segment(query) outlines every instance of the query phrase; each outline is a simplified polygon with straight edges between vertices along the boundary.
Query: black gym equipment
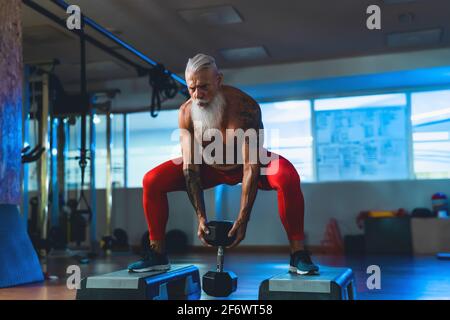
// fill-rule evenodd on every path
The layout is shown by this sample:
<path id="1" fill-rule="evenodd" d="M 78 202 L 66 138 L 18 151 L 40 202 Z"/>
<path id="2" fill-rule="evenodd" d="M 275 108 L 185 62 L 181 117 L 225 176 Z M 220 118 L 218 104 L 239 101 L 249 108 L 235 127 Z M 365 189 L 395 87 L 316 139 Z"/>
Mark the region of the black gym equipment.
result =
<path id="1" fill-rule="evenodd" d="M 112 236 L 105 236 L 102 238 L 101 245 L 102 250 L 107 251 L 107 250 L 111 250 L 113 252 L 129 252 L 130 248 L 128 240 L 128 236 L 127 232 L 123 229 L 119 228 L 115 228 Z"/>
<path id="2" fill-rule="evenodd" d="M 78 248 L 80 247 L 82 242 L 86 241 L 86 236 L 87 232 L 86 231 L 88 224 L 87 218 L 90 220 L 91 210 L 81 210 L 77 209 L 78 207 L 78 201 L 75 199 L 70 199 L 67 204 L 70 209 L 70 219 L 69 217 L 70 225 L 70 241 L 75 242 Z M 86 215 L 88 218 L 83 217 Z"/>
<path id="3" fill-rule="evenodd" d="M 27 224 L 28 228 L 28 234 L 30 238 L 34 248 L 39 257 L 45 252 L 47 255 L 52 249 L 61 250 L 65 250 L 67 243 L 65 230 L 61 227 L 57 226 L 51 227 L 49 232 L 46 238 L 41 238 L 39 231 L 38 213 L 39 209 L 39 201 L 37 196 L 35 196 L 30 199 L 31 213 L 30 219 L 29 219 Z"/>
<path id="4" fill-rule="evenodd" d="M 205 274 L 202 279 L 203 289 L 206 294 L 216 297 L 227 297 L 237 289 L 237 276 L 232 272 L 223 270 L 224 258 L 224 247 L 231 245 L 235 241 L 235 236 L 231 237 L 227 237 L 229 232 L 233 226 L 233 222 L 229 221 L 212 221 L 206 224 L 210 234 L 205 235 L 205 241 L 209 244 L 218 247 L 217 260 L 217 267 L 216 271 L 210 271 Z"/>
<path id="5" fill-rule="evenodd" d="M 321 267 L 320 275 L 300 275 L 288 273 L 280 274 L 265 280 L 260 284 L 259 293 L 259 300 L 356 300 L 356 295 L 355 278 L 351 269 L 347 268 L 343 268 Z"/>
<path id="6" fill-rule="evenodd" d="M 122 270 L 104 275 L 94 276 L 86 278 L 81 281 L 81 287 L 77 291 L 76 300 L 101 300 L 105 299 L 112 300 L 196 300 L 200 299 L 201 291 L 199 272 L 198 268 L 192 265 L 173 265 L 169 271 L 160 271 L 140 273 L 129 273 L 128 270 Z"/>
<path id="7" fill-rule="evenodd" d="M 67 236 L 63 227 L 57 226 L 53 226 L 55 227 L 51 227 L 47 238 L 50 244 L 51 248 L 51 249 L 58 250 L 65 250 L 67 246 Z"/>
<path id="8" fill-rule="evenodd" d="M 30 146 L 27 146 L 21 150 L 21 161 L 24 165 L 24 163 L 29 163 L 37 161 L 45 150 L 45 148 L 40 145 L 35 146 L 32 150 Z"/>
<path id="9" fill-rule="evenodd" d="M 166 253 L 170 255 L 173 254 L 180 255 L 188 253 L 189 251 L 188 237 L 184 231 L 177 229 L 172 229 L 167 232 L 165 236 L 165 247 Z M 140 253 L 142 256 L 150 249 L 149 232 L 145 231 L 141 238 L 141 246 Z"/>
<path id="10" fill-rule="evenodd" d="M 28 234 L 38 255 L 44 252 L 48 254 L 52 250 L 66 250 L 69 242 L 75 242 L 77 247 L 80 247 L 81 243 L 86 240 L 86 234 L 90 211 L 86 210 L 81 210 L 77 209 L 78 203 L 77 199 L 69 199 L 66 206 L 68 212 L 61 211 L 60 218 L 60 224 L 50 228 L 47 238 L 41 238 L 39 233 L 38 214 L 38 197 L 35 196 L 30 199 L 31 213 L 28 223 Z M 95 256 L 90 253 L 91 258 Z"/>

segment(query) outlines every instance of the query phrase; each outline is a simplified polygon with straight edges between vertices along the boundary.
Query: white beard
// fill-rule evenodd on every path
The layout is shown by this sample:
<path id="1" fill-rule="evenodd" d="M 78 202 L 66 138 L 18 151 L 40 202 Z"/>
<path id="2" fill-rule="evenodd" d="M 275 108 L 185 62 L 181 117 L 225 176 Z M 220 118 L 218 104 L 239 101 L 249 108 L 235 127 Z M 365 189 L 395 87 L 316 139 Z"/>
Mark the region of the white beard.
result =
<path id="1" fill-rule="evenodd" d="M 198 105 L 199 101 L 193 100 L 191 107 L 191 116 L 194 126 L 194 132 L 195 136 L 198 141 L 207 140 L 211 139 L 207 132 L 204 136 L 205 131 L 209 129 L 215 129 L 220 130 L 222 120 L 226 104 L 224 96 L 219 92 L 213 99 L 206 107 L 202 107 Z"/>

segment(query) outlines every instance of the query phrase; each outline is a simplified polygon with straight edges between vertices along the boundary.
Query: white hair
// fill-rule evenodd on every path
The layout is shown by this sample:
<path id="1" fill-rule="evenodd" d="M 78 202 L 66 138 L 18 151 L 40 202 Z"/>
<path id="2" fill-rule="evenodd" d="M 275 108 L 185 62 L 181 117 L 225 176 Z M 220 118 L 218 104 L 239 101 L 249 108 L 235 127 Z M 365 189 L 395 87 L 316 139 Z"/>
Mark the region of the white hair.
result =
<path id="1" fill-rule="evenodd" d="M 190 74 L 194 73 L 204 68 L 212 68 L 218 72 L 218 70 L 214 57 L 204 54 L 200 53 L 189 59 L 186 68 L 185 73 L 186 79 L 189 74 Z"/>

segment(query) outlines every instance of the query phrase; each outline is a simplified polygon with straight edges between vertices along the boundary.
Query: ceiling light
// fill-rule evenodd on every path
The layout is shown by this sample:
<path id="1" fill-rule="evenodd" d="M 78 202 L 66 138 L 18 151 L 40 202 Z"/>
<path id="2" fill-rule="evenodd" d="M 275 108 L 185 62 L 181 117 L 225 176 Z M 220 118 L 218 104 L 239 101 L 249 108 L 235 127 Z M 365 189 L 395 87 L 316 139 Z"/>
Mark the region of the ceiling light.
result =
<path id="1" fill-rule="evenodd" d="M 418 0 L 384 0 L 382 1 L 386 4 L 391 4 L 408 3 L 415 2 Z"/>
<path id="2" fill-rule="evenodd" d="M 256 60 L 268 58 L 269 56 L 265 48 L 261 46 L 257 46 L 255 47 L 238 48 L 228 49 L 224 49 L 220 50 L 221 55 L 227 60 L 230 61 Z"/>
<path id="3" fill-rule="evenodd" d="M 179 11 L 178 14 L 187 22 L 193 24 L 216 25 L 222 25 L 239 23 L 243 22 L 243 21 L 238 12 L 231 6 L 222 6 L 218 7 L 214 7 L 193 9 Z"/>

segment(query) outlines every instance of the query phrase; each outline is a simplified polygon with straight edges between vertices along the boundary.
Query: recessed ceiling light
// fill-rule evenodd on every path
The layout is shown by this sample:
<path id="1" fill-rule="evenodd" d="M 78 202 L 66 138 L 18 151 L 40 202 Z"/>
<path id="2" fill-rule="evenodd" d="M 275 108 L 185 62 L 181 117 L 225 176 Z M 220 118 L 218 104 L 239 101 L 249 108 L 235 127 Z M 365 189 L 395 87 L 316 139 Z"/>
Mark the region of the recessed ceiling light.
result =
<path id="1" fill-rule="evenodd" d="M 392 33 L 387 35 L 387 45 L 390 47 L 409 47 L 420 46 L 435 45 L 439 44 L 441 40 L 442 30 L 443 29 L 437 28 L 436 29 L 422 30 L 418 31 L 397 33 Z"/>
<path id="2" fill-rule="evenodd" d="M 221 6 L 219 7 L 213 7 L 193 9 L 178 11 L 178 13 L 186 22 L 194 24 L 217 25 L 234 24 L 243 22 L 242 18 L 236 10 L 231 6 Z"/>
<path id="3" fill-rule="evenodd" d="M 392 4 L 405 3 L 416 2 L 419 0 L 384 0 L 382 1 L 386 4 Z"/>
<path id="4" fill-rule="evenodd" d="M 265 48 L 261 46 L 254 47 L 238 48 L 229 49 L 225 49 L 219 50 L 224 58 L 229 61 L 255 60 L 264 59 L 269 57 L 269 56 Z"/>

